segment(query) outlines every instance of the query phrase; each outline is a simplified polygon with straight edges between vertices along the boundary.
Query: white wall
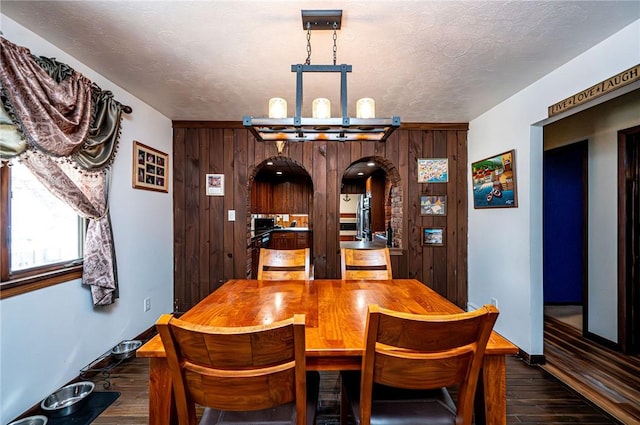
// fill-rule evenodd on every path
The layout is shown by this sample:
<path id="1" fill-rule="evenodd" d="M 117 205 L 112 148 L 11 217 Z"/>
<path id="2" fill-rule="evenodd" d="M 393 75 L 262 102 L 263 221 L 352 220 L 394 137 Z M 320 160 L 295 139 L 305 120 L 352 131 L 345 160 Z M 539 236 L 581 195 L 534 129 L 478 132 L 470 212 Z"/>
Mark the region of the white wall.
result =
<path id="1" fill-rule="evenodd" d="M 347 195 L 342 193 L 340 196 L 340 210 L 339 208 L 340 213 L 349 214 L 355 214 L 357 209 L 357 202 L 358 204 L 359 195 L 355 194 L 351 194 Z M 348 200 L 344 199 L 348 196 Z"/>
<path id="2" fill-rule="evenodd" d="M 169 119 L 36 35 L 5 16 L 0 14 L 0 22 L 4 37 L 15 43 L 29 48 L 33 54 L 54 58 L 70 65 L 96 83 L 104 90 L 111 90 L 118 101 L 134 108 L 131 115 L 124 115 L 119 148 L 113 168 L 110 208 L 115 241 L 120 290 L 120 297 L 112 306 L 94 309 L 91 302 L 90 291 L 77 280 L 5 299 L 0 302 L 0 394 L 0 424 L 6 424 L 77 375 L 80 369 L 124 339 L 131 339 L 153 325 L 161 313 L 172 311 L 173 289 L 173 226 L 172 188 L 166 193 L 132 189 L 132 142 L 136 140 L 167 153 L 172 151 L 172 127 Z M 143 299 L 151 296 L 151 310 L 143 313 Z"/>
<path id="3" fill-rule="evenodd" d="M 640 125 L 640 92 L 635 91 L 545 127 L 544 148 L 546 150 L 586 140 L 588 147 L 588 283 L 588 331 L 614 342 L 618 342 L 617 327 L 618 284 L 617 280 L 618 256 L 617 250 L 618 232 L 617 214 L 618 190 L 618 131 Z"/>
<path id="4" fill-rule="evenodd" d="M 469 168 L 474 161 L 515 148 L 515 159 L 519 207 L 494 210 L 474 210 L 471 192 L 469 196 L 469 305 L 472 307 L 488 303 L 492 297 L 497 299 L 501 313 L 495 329 L 530 355 L 543 355 L 542 241 L 542 129 L 533 125 L 547 118 L 548 106 L 640 63 L 640 19 L 477 118 L 471 121 L 468 139 Z"/>

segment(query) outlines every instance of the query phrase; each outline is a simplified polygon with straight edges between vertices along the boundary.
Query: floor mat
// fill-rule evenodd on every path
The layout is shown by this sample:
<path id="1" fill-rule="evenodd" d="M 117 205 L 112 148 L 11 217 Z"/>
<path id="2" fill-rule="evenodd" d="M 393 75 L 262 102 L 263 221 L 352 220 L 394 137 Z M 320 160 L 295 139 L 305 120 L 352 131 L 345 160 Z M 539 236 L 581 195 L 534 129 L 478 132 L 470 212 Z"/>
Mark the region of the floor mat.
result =
<path id="1" fill-rule="evenodd" d="M 77 411 L 69 415 L 55 418 L 50 416 L 47 425 L 89 425 L 94 420 L 120 396 L 120 392 L 107 392 L 102 391 L 98 392 L 93 392 L 84 405 Z"/>

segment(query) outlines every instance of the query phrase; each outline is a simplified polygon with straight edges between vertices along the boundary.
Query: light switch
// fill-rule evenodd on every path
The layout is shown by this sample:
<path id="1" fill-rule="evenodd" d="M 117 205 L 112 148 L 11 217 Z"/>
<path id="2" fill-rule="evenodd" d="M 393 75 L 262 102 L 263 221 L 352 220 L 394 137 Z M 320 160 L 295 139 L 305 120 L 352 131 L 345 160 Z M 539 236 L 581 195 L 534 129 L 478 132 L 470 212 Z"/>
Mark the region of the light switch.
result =
<path id="1" fill-rule="evenodd" d="M 232 222 L 235 221 L 235 210 L 228 210 L 228 221 Z"/>

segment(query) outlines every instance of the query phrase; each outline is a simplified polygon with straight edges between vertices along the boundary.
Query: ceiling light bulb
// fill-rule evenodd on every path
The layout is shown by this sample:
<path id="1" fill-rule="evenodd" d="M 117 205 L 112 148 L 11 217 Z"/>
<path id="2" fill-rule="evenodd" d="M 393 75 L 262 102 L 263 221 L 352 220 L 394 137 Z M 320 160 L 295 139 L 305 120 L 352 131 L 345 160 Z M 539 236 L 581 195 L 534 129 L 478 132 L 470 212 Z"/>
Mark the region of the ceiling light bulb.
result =
<path id="1" fill-rule="evenodd" d="M 287 117 L 287 103 L 285 99 L 281 98 L 271 98 L 269 101 L 269 118 L 275 118 L 279 119 Z"/>
<path id="2" fill-rule="evenodd" d="M 312 107 L 312 117 L 319 119 L 327 119 L 331 117 L 331 107 L 330 100 L 326 98 L 317 98 L 313 100 Z"/>
<path id="3" fill-rule="evenodd" d="M 357 101 L 356 106 L 356 114 L 357 118 L 367 119 L 370 118 L 375 118 L 375 101 L 371 98 L 362 98 Z"/>

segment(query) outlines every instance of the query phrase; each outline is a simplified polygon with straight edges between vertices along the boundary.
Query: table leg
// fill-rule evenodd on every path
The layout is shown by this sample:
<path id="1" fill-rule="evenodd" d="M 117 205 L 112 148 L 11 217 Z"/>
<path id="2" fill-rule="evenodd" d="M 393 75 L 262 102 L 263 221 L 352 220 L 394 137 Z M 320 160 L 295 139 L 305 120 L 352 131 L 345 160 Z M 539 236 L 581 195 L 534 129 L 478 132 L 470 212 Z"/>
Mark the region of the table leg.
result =
<path id="1" fill-rule="evenodd" d="M 177 417 L 175 405 L 173 397 L 171 377 L 166 360 L 166 358 L 150 358 L 149 375 L 149 425 L 158 425 L 177 424 Z"/>
<path id="2" fill-rule="evenodd" d="M 504 355 L 497 355 L 493 356 L 485 356 L 483 367 L 480 374 L 476 395 L 475 403 L 476 423 L 478 425 L 484 424 L 489 425 L 506 425 L 506 404 L 506 364 Z"/>

